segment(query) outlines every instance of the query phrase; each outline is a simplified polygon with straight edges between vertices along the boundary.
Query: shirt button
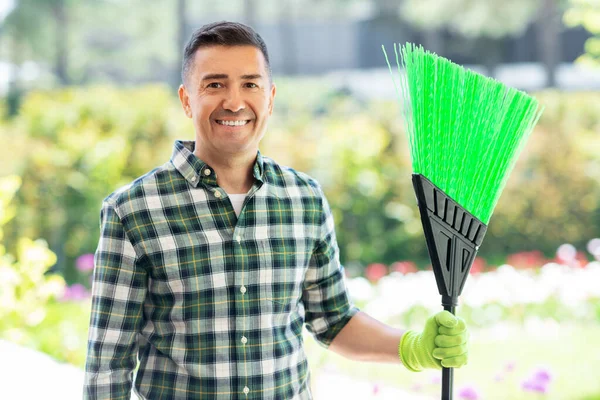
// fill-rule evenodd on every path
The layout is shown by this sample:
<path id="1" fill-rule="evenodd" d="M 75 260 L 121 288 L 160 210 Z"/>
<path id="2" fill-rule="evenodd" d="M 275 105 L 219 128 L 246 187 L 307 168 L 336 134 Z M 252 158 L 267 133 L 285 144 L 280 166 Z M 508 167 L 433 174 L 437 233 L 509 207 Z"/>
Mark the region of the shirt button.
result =
<path id="1" fill-rule="evenodd" d="M 204 172 L 205 175 L 207 176 L 211 174 L 211 170 L 209 169 L 205 169 Z"/>
<path id="2" fill-rule="evenodd" d="M 195 182 L 197 178 L 194 176 L 192 178 L 191 176 L 191 181 L 194 182 Z"/>
<path id="3" fill-rule="evenodd" d="M 237 235 L 236 240 L 239 244 L 240 243 L 242 239 L 240 235 Z"/>
<path id="4" fill-rule="evenodd" d="M 247 343 L 247 338 L 244 336 L 242 336 L 241 341 L 244 345 L 245 344 Z"/>
<path id="5" fill-rule="evenodd" d="M 244 387 L 243 392 L 246 394 L 250 393 L 249 392 L 249 388 L 248 387 Z"/>
<path id="6" fill-rule="evenodd" d="M 243 285 L 240 289 L 240 291 L 242 294 L 246 292 L 246 287 L 244 286 Z"/>
<path id="7" fill-rule="evenodd" d="M 221 197 L 221 193 L 219 191 L 215 191 L 214 194 L 216 198 L 220 198 Z"/>

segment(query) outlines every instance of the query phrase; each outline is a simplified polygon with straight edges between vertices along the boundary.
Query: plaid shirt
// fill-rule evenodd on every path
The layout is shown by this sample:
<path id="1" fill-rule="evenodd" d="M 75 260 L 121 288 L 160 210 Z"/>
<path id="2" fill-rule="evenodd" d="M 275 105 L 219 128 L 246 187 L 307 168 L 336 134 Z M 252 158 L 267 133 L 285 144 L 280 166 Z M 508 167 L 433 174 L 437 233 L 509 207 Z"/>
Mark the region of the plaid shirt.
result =
<path id="1" fill-rule="evenodd" d="M 96 251 L 84 392 L 86 399 L 130 399 L 133 373 L 139 358 L 139 367 L 133 386 L 134 392 L 143 399 L 310 399 L 310 372 L 303 346 L 303 324 L 323 348 L 327 348 L 338 333 L 359 310 L 348 299 L 335 235 L 333 217 L 320 185 L 308 175 L 279 165 L 259 152 L 253 168 L 254 183 L 237 218 L 226 192 L 217 185 L 215 171 L 193 154 L 195 142 L 177 140 L 170 161 L 104 198 L 100 215 L 100 240 Z"/>

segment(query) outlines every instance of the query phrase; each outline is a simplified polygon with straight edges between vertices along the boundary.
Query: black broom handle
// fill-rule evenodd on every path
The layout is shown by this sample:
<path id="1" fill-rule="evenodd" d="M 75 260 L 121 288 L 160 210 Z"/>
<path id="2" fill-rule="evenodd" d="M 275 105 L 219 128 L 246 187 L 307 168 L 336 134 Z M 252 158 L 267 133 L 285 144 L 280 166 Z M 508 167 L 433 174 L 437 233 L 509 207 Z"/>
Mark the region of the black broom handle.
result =
<path id="1" fill-rule="evenodd" d="M 443 367 L 442 372 L 442 400 L 452 400 L 453 394 L 453 368 L 447 368 Z M 449 305 L 444 305 L 444 309 L 455 315 L 455 306 Z"/>

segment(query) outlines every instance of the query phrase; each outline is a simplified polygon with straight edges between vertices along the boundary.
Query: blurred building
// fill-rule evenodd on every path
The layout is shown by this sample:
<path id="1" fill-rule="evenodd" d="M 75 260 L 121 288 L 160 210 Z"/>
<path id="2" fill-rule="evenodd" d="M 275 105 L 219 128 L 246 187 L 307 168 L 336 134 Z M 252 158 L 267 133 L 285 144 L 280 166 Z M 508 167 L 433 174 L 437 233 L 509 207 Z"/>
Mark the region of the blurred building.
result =
<path id="1" fill-rule="evenodd" d="M 267 22 L 239 13 L 237 20 L 248 23 L 259 32 L 267 44 L 269 50 L 273 72 L 277 75 L 312 75 L 329 74 L 346 76 L 351 72 L 356 79 L 368 80 L 377 69 L 388 70 L 381 47 L 385 45 L 387 49 L 393 49 L 393 44 L 409 42 L 420 44 L 442 56 L 523 89 L 538 89 L 550 86 L 557 86 L 565 89 L 600 88 L 600 72 L 587 70 L 573 64 L 576 58 L 584 53 L 584 43 L 592 35 L 582 27 L 568 28 L 563 24 L 559 14 L 552 18 L 541 17 L 530 25 L 523 34 L 495 39 L 480 38 L 469 39 L 445 30 L 425 31 L 415 29 L 397 13 L 397 3 L 388 0 L 390 11 L 369 12 L 355 18 L 307 18 L 282 14 L 281 18 Z M 219 19 L 231 19 L 230 15 L 216 18 L 188 21 L 188 30 Z M 368 75 L 360 74 L 360 70 L 365 70 Z M 385 88 L 390 89 L 388 84 L 386 80 Z M 491 48 L 494 52 L 485 51 Z"/>
<path id="2" fill-rule="evenodd" d="M 465 0 L 283 0 L 229 0 L 225 2 L 210 0 L 156 0 L 148 3 L 140 0 L 93 2 L 0 0 L 0 94 L 12 92 L 15 100 L 23 90 L 105 82 L 120 84 L 139 84 L 158 81 L 168 82 L 174 87 L 179 86 L 182 50 L 193 30 L 207 23 L 224 20 L 245 22 L 255 28 L 265 40 L 269 48 L 273 72 L 277 75 L 309 75 L 363 73 L 365 81 L 377 69 L 388 69 L 380 45 L 392 49 L 393 43 L 414 42 L 457 63 L 465 65 L 524 89 L 536 89 L 555 86 L 565 89 L 600 88 L 600 73 L 581 69 L 572 62 L 584 52 L 584 42 L 591 36 L 584 28 L 569 28 L 562 23 L 563 7 L 570 3 L 559 0 L 505 0 L 501 2 L 469 2 Z M 501 30 L 512 22 L 515 11 L 536 6 L 523 20 L 527 28 L 521 34 L 493 39 L 480 35 L 467 38 L 437 24 L 447 14 L 440 4 L 453 4 L 459 25 L 477 20 L 485 28 L 490 20 Z M 417 11 L 418 16 L 431 14 L 429 28 L 417 29 L 413 18 L 406 15 L 426 3 L 425 12 Z M 487 9 L 487 20 L 466 12 L 479 8 Z M 496 15 L 496 9 L 504 11 L 503 15 Z"/>
<path id="3" fill-rule="evenodd" d="M 445 30 L 437 32 L 427 32 L 414 29 L 398 15 L 376 15 L 364 19 L 349 20 L 345 19 L 322 20 L 295 18 L 270 22 L 255 21 L 251 24 L 260 34 L 268 45 L 273 73 L 285 75 L 321 74 L 341 69 L 378 68 L 386 65 L 380 45 L 390 46 L 394 43 L 411 42 L 421 44 L 431 50 L 460 64 L 486 65 L 485 52 L 472 51 L 477 43 Z M 543 56 L 540 46 L 540 33 L 536 23 L 529 27 L 523 35 L 498 39 L 495 44 L 500 50 L 500 61 L 504 64 L 542 62 Z M 592 35 L 583 28 L 568 28 L 558 21 L 556 37 L 553 41 L 557 54 L 557 63 L 571 63 L 584 52 L 584 42 Z M 193 28 L 220 19 L 227 19 L 219 17 L 210 19 L 203 18 L 188 22 L 190 33 Z M 541 24 L 552 24 L 550 19 Z M 245 19 L 241 14 L 239 20 Z"/>

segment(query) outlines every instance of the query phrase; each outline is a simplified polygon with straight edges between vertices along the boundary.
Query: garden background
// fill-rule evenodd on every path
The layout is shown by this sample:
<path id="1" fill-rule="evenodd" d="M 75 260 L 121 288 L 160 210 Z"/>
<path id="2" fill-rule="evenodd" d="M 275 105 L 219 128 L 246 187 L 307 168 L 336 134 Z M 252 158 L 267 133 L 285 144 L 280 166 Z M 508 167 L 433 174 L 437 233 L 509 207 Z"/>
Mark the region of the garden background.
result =
<path id="1" fill-rule="evenodd" d="M 176 93 L 179 50 L 193 28 L 211 20 L 228 19 L 250 22 L 260 31 L 285 33 L 286 43 L 312 42 L 310 37 L 280 26 L 335 22 L 364 33 L 364 26 L 385 27 L 371 32 L 374 48 L 408 39 L 418 41 L 487 74 L 532 92 L 546 109 L 521 156 L 499 202 L 457 309 L 473 331 L 470 364 L 455 372 L 456 399 L 600 399 L 600 220 L 600 69 L 599 64 L 600 3 L 592 1 L 526 1 L 477 7 L 467 0 L 413 1 L 240 1 L 225 5 L 215 2 L 158 1 L 147 7 L 140 1 L 26 0 L 2 3 L 0 39 L 3 74 L 0 131 L 0 349 L 0 399 L 41 389 L 45 398 L 80 398 L 90 307 L 89 294 L 94 252 L 98 243 L 100 204 L 108 194 L 169 159 L 175 139 L 193 140 L 193 126 L 183 114 Z M 342 262 L 351 296 L 358 307 L 390 325 L 420 329 L 427 316 L 442 308 L 430 267 L 410 178 L 411 165 L 400 112 L 382 54 L 375 53 L 377 68 L 365 68 L 361 51 L 348 58 L 351 68 L 343 68 L 317 51 L 290 62 L 288 57 L 275 56 L 276 103 L 260 152 L 313 176 L 323 185 L 334 214 Z M 440 372 L 412 374 L 399 366 L 356 363 L 321 349 L 304 331 L 316 398 L 438 398 Z M 529 62 L 515 57 L 515 43 L 526 42 L 529 34 L 539 39 Z M 565 43 L 579 43 L 581 56 L 565 62 Z M 556 33 L 565 40 L 546 48 L 543 42 Z M 266 35 L 270 51 L 289 51 Z M 487 47 L 494 49 L 483 59 L 468 56 Z M 585 31 L 580 42 L 566 35 Z M 161 22 L 167 10 L 173 17 Z"/>

